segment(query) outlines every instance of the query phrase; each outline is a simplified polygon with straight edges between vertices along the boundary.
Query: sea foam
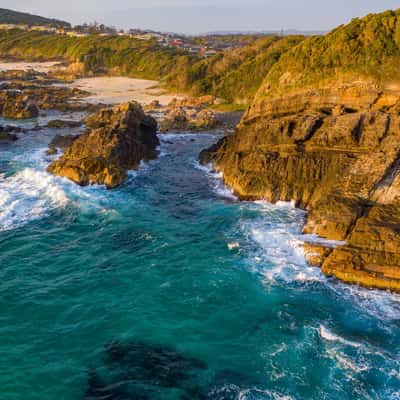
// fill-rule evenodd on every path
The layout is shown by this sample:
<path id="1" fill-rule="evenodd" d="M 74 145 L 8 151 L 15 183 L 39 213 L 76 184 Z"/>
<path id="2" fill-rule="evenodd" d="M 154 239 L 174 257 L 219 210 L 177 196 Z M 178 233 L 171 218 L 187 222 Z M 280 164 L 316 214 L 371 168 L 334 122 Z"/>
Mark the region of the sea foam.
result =
<path id="1" fill-rule="evenodd" d="M 353 341 L 347 340 L 338 335 L 337 335 L 332 332 L 327 328 L 325 326 L 321 325 L 319 329 L 319 333 L 322 338 L 328 341 L 334 342 L 338 342 L 344 345 L 354 347 L 361 347 L 361 344 Z"/>
<path id="2" fill-rule="evenodd" d="M 50 209 L 66 206 L 68 199 L 65 191 L 56 184 L 56 178 L 43 171 L 38 171 L 31 168 L 27 168 L 8 178 L 0 177 L 0 230 L 10 230 L 42 217 L 48 213 Z"/>

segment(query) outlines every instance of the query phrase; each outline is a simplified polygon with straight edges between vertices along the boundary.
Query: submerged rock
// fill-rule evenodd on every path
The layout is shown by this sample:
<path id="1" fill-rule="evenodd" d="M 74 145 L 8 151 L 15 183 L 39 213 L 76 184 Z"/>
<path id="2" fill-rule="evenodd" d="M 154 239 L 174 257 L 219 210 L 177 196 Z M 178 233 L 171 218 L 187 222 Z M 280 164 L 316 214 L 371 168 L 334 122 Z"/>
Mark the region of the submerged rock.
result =
<path id="1" fill-rule="evenodd" d="M 98 367 L 89 371 L 88 376 L 87 389 L 84 396 L 84 400 L 129 400 L 133 399 L 158 400 L 166 399 L 183 400 L 231 400 L 238 399 L 241 393 L 257 388 L 259 381 L 242 372 L 225 369 L 220 371 L 211 371 L 203 361 L 180 353 L 173 348 L 166 346 L 150 344 L 138 341 L 130 342 L 113 342 L 105 347 L 102 362 Z"/>
<path id="2" fill-rule="evenodd" d="M 3 141 L 14 141 L 18 140 L 18 136 L 12 133 L 0 132 L 0 142 Z"/>
<path id="3" fill-rule="evenodd" d="M 116 342 L 108 345 L 105 350 L 104 365 L 100 368 L 89 372 L 88 381 L 88 386 L 84 399 L 89 400 L 111 399 L 116 400 L 141 399 L 157 400 L 165 398 L 166 392 L 175 399 L 202 399 L 206 398 L 196 380 L 201 372 L 207 367 L 202 361 L 183 355 L 168 347 L 147 344 L 139 342 L 125 343 Z"/>
<path id="4" fill-rule="evenodd" d="M 156 133 L 157 129 L 157 122 L 151 117 L 146 115 L 138 103 L 132 102 L 110 108 L 106 108 L 89 117 L 86 122 L 87 131 L 73 142 L 64 155 L 49 166 L 48 171 L 56 175 L 63 176 L 80 185 L 103 184 L 108 188 L 114 188 L 122 183 L 127 178 L 127 170 L 136 169 L 142 160 L 154 159 L 157 155 L 156 148 L 159 144 Z"/>

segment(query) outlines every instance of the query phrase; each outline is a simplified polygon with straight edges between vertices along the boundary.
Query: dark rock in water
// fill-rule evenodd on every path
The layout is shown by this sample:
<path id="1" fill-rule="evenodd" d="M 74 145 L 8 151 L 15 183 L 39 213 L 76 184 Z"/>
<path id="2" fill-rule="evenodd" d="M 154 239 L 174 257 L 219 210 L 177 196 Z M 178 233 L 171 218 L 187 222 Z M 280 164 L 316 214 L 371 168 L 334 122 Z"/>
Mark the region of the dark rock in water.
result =
<path id="1" fill-rule="evenodd" d="M 82 186 L 90 184 L 104 184 L 108 188 L 114 188 L 123 183 L 127 176 L 127 170 L 138 168 L 141 161 L 152 159 L 157 156 L 156 147 L 160 144 L 156 134 L 157 128 L 157 122 L 151 117 L 145 114 L 142 108 L 138 103 L 130 102 L 110 108 L 106 108 L 86 119 L 87 131 L 71 144 L 63 156 L 49 166 L 48 171 L 56 175 L 63 176 Z"/>
<path id="2" fill-rule="evenodd" d="M 5 126 L 0 126 L 0 132 L 7 133 L 19 133 L 23 131 L 24 130 L 20 127 L 11 125 L 3 125 Z"/>
<path id="3" fill-rule="evenodd" d="M 230 370 L 223 370 L 215 374 L 200 360 L 186 356 L 167 346 L 152 345 L 141 342 L 113 342 L 106 346 L 103 359 L 103 364 L 94 370 L 88 371 L 88 386 L 83 400 L 162 400 L 166 399 L 181 400 L 235 400 L 239 398 L 243 390 L 257 388 L 257 382 L 244 373 Z"/>
<path id="4" fill-rule="evenodd" d="M 54 129 L 71 128 L 75 128 L 79 127 L 83 125 L 83 121 L 64 120 L 60 120 L 56 119 L 56 120 L 49 121 L 47 125 L 47 128 Z"/>
<path id="5" fill-rule="evenodd" d="M 88 373 L 88 388 L 84 400 L 103 400 L 108 399 L 116 400 L 145 399 L 154 400 L 166 398 L 166 393 L 170 394 L 168 398 L 200 400 L 208 398 L 197 382 L 200 373 L 206 369 L 206 365 L 202 361 L 185 356 L 168 347 L 147 344 L 139 342 L 125 343 L 116 342 L 108 345 L 105 350 L 104 366 Z"/>
<path id="6" fill-rule="evenodd" d="M 135 252 L 147 247 L 152 240 L 153 239 L 150 233 L 145 231 L 137 231 L 131 229 L 121 230 L 111 236 L 111 244 L 114 249 L 118 250 L 122 250 L 126 252 Z"/>
<path id="7" fill-rule="evenodd" d="M 3 141 L 14 141 L 18 140 L 18 136 L 12 133 L 0 132 L 0 142 Z"/>
<path id="8" fill-rule="evenodd" d="M 52 140 L 49 145 L 49 148 L 59 148 L 63 150 L 67 149 L 70 145 L 71 146 L 74 141 L 79 138 L 80 135 L 62 135 L 56 134 Z"/>
<path id="9" fill-rule="evenodd" d="M 57 148 L 49 148 L 46 152 L 47 155 L 54 155 L 58 153 L 58 152 Z"/>
<path id="10" fill-rule="evenodd" d="M 199 161 L 201 165 L 207 165 L 213 162 L 214 161 L 216 156 L 226 141 L 226 138 L 223 138 L 220 140 L 215 144 L 214 144 L 210 147 L 201 151 L 199 155 Z"/>

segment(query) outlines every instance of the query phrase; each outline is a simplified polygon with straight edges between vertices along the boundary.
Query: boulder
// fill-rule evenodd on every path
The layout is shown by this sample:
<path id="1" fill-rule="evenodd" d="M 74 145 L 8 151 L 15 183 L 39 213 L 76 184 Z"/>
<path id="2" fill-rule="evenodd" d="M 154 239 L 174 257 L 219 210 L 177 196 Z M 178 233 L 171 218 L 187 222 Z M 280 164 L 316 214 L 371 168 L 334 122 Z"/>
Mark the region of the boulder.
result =
<path id="1" fill-rule="evenodd" d="M 169 110 L 165 117 L 160 124 L 160 132 L 166 132 L 171 130 L 182 131 L 195 131 L 208 130 L 216 128 L 218 124 L 218 120 L 214 111 L 207 109 L 200 110 L 192 109 L 187 109 L 183 107 L 176 107 Z"/>
<path id="2" fill-rule="evenodd" d="M 82 186 L 92 184 L 103 184 L 109 189 L 117 187 L 126 179 L 128 170 L 137 169 L 141 161 L 155 158 L 157 154 L 156 148 L 160 144 L 157 135 L 157 123 L 153 118 L 145 114 L 141 106 L 135 102 L 131 102 L 105 109 L 87 118 L 86 122 L 87 130 L 68 147 L 63 156 L 54 162 L 48 167 L 48 171 L 56 175 L 65 177 Z"/>
<path id="3" fill-rule="evenodd" d="M 163 107 L 159 100 L 154 100 L 145 106 L 145 110 L 150 111 L 158 110 L 162 108 Z"/>
<path id="4" fill-rule="evenodd" d="M 7 91 L 3 93 L 0 99 L 0 105 L 3 118 L 20 119 L 25 119 L 34 118 L 38 117 L 39 113 L 39 109 L 29 96 L 26 96 L 21 93 L 11 91 Z"/>

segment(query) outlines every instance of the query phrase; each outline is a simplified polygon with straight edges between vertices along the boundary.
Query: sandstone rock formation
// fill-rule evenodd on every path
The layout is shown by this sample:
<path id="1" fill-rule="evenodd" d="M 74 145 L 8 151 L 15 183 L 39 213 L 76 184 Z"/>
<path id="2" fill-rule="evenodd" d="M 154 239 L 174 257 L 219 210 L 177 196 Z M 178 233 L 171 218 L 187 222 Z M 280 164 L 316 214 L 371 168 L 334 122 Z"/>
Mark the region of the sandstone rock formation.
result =
<path id="1" fill-rule="evenodd" d="M 217 144 L 200 154 L 200 160 L 204 163 L 214 162 L 216 169 L 223 172 L 225 182 L 243 199 L 265 199 L 273 202 L 294 200 L 298 206 L 309 211 L 304 233 L 313 233 L 325 238 L 346 243 L 336 246 L 311 244 L 305 247 L 311 263 L 320 265 L 326 274 L 335 276 L 345 281 L 371 287 L 400 291 L 400 97 L 398 93 L 373 84 L 364 82 L 340 87 L 331 87 L 257 101 L 245 116 L 235 134 L 223 139 Z"/>
<path id="2" fill-rule="evenodd" d="M 166 132 L 171 130 L 180 131 L 198 131 L 215 129 L 218 124 L 218 120 L 214 111 L 207 109 L 189 109 L 182 107 L 177 107 L 169 110 L 165 116 L 160 122 L 160 132 Z"/>
<path id="3" fill-rule="evenodd" d="M 73 142 L 64 155 L 49 166 L 48 171 L 54 174 L 66 177 L 79 185 L 98 184 L 103 184 L 108 188 L 114 188 L 122 183 L 127 178 L 127 170 L 136 169 L 142 160 L 152 159 L 157 156 L 156 148 L 159 143 L 156 133 L 157 129 L 157 123 L 153 118 L 145 115 L 141 106 L 137 103 L 132 102 L 110 108 L 104 109 L 88 118 L 86 122 L 87 131 Z"/>
<path id="4" fill-rule="evenodd" d="M 2 116 L 6 118 L 19 119 L 37 118 L 39 112 L 38 108 L 29 96 L 26 96 L 21 93 L 14 91 L 4 91 L 0 97 L 0 107 Z"/>
<path id="5" fill-rule="evenodd" d="M 298 206 L 309 211 L 304 232 L 340 242 L 305 245 L 310 263 L 321 266 L 324 272 L 350 283 L 400 292 L 400 75 L 396 66 L 400 59 L 400 9 L 379 14 L 371 14 L 361 19 L 357 18 L 325 35 L 305 39 L 282 56 L 267 73 L 252 105 L 245 115 L 236 133 L 201 154 L 203 162 L 213 161 L 216 168 L 223 172 L 225 181 L 243 199 L 294 200 Z"/>

